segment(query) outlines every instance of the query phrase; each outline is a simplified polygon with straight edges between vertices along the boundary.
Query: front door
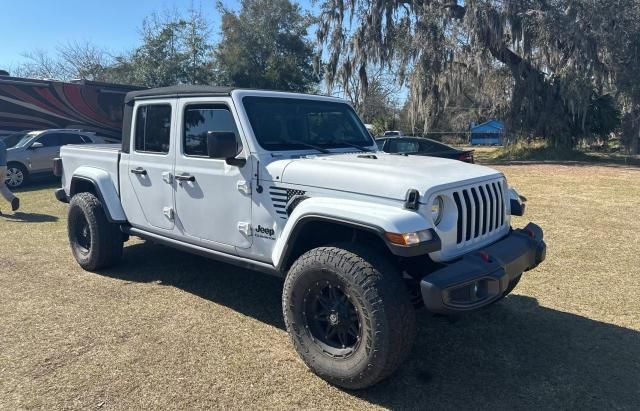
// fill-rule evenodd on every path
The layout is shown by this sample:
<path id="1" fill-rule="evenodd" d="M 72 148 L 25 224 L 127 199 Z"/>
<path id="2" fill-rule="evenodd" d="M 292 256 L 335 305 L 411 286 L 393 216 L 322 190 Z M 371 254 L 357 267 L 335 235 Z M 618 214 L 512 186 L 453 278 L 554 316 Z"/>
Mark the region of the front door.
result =
<path id="1" fill-rule="evenodd" d="M 28 160 L 30 168 L 30 172 L 35 173 L 51 171 L 53 166 L 53 159 L 59 156 L 61 141 L 61 133 L 46 133 L 35 140 L 34 142 L 38 142 L 42 144 L 42 147 L 34 149 L 32 145 L 29 149 L 29 156 Z"/>
<path id="2" fill-rule="evenodd" d="M 120 178 L 128 178 L 136 201 L 131 204 L 125 201 L 127 215 L 138 216 L 131 224 L 150 229 L 157 228 L 171 230 L 174 226 L 172 171 L 175 156 L 171 140 L 175 101 L 170 100 L 165 102 L 142 103 L 135 105 L 135 120 L 133 126 L 134 133 L 128 158 L 127 175 Z"/>
<path id="3" fill-rule="evenodd" d="M 212 159 L 207 156 L 207 132 L 234 132 L 239 141 L 243 141 L 230 98 L 220 98 L 213 102 L 209 99 L 206 103 L 193 99 L 180 99 L 178 105 L 181 115 L 181 122 L 178 126 L 179 144 L 176 151 L 175 171 L 176 187 L 176 223 L 183 234 L 207 243 L 244 248 L 251 247 L 251 190 L 249 185 L 251 180 L 251 163 L 247 162 L 244 166 L 229 165 L 224 159 Z"/>

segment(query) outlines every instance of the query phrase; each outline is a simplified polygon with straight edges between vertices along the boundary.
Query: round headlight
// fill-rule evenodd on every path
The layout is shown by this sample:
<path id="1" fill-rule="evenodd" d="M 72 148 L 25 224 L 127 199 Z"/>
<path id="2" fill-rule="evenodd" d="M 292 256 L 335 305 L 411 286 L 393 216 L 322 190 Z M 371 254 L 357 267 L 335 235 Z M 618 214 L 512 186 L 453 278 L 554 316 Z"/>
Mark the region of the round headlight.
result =
<path id="1" fill-rule="evenodd" d="M 431 208 L 432 219 L 435 225 L 438 225 L 442 219 L 443 214 L 444 202 L 442 197 L 440 196 L 436 196 L 438 197 L 435 197 L 432 203 Z"/>

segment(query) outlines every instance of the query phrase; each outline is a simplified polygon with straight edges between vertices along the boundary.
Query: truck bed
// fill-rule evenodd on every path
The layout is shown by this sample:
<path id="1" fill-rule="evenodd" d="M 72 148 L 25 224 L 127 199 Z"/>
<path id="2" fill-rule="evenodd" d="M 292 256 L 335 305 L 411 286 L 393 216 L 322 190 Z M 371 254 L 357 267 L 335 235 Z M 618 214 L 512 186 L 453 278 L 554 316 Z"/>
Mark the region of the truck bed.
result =
<path id="1" fill-rule="evenodd" d="M 101 170 L 107 173 L 119 195 L 118 170 L 121 148 L 121 144 L 106 144 L 102 145 L 68 145 L 61 148 L 60 156 L 62 159 L 63 170 L 62 185 L 68 195 L 70 190 L 71 177 L 75 174 L 77 170 L 83 166 Z"/>

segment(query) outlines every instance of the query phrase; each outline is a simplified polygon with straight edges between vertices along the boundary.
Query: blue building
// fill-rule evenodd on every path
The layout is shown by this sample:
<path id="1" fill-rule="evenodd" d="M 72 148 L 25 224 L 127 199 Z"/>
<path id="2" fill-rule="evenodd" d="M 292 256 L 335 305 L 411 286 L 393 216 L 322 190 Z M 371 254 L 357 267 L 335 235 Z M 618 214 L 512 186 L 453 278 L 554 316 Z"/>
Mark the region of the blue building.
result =
<path id="1" fill-rule="evenodd" d="M 470 128 L 471 130 L 471 136 L 470 141 L 471 145 L 502 145 L 504 133 L 504 124 L 497 120 L 493 119 L 484 123 L 476 125 L 472 124 Z"/>

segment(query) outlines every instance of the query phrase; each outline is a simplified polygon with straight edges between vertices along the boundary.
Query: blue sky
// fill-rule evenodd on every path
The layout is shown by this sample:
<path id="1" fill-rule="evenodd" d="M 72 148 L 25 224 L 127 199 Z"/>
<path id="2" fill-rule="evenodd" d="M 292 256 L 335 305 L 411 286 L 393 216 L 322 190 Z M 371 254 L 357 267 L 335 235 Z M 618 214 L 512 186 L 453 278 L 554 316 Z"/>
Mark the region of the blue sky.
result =
<path id="1" fill-rule="evenodd" d="M 20 54 L 38 49 L 54 52 L 56 47 L 71 42 L 89 42 L 107 49 L 114 54 L 131 49 L 140 44 L 139 30 L 143 19 L 153 13 L 174 10 L 185 12 L 192 6 L 200 8 L 212 25 L 215 36 L 218 32 L 219 20 L 215 5 L 215 0 L 37 0 L 0 0 L 0 68 L 14 66 L 25 59 Z M 237 8 L 238 0 L 222 0 L 225 5 L 232 8 Z M 310 4 L 306 0 L 300 4 Z"/>
<path id="2" fill-rule="evenodd" d="M 26 59 L 21 55 L 29 51 L 42 50 L 53 56 L 59 46 L 74 42 L 88 42 L 106 50 L 114 55 L 131 50 L 140 44 L 140 30 L 143 19 L 155 12 L 176 11 L 185 13 L 192 7 L 200 9 L 211 24 L 213 41 L 218 37 L 220 19 L 216 9 L 216 0 L 31 0 L 0 0 L 0 69 L 11 70 Z M 239 9 L 239 0 L 223 0 L 224 5 L 233 9 Z M 312 9 L 312 0 L 297 0 L 306 9 Z M 401 101 L 406 98 L 407 91 L 404 87 L 400 94 Z"/>

